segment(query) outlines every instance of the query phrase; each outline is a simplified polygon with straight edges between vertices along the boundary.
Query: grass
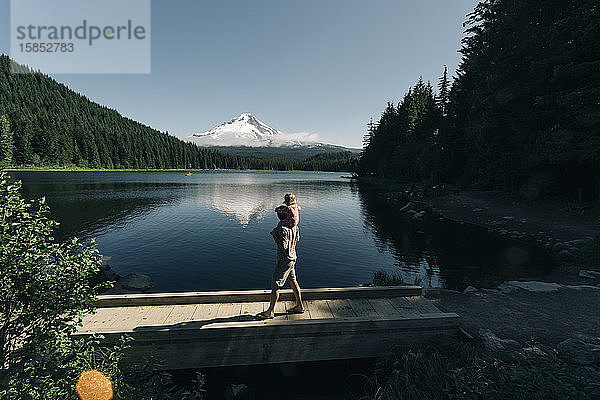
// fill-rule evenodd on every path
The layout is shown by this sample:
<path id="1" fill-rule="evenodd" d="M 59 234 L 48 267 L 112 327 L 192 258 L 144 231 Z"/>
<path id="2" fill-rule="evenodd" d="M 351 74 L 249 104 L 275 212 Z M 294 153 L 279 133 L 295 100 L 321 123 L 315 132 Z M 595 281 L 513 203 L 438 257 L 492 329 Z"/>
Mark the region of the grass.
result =
<path id="1" fill-rule="evenodd" d="M 406 284 L 400 274 L 389 274 L 382 270 L 375 272 L 373 278 L 373 282 L 372 282 L 374 286 L 398 286 Z"/>
<path id="2" fill-rule="evenodd" d="M 443 338 L 432 342 L 426 345 L 408 350 L 398 349 L 380 365 L 378 377 L 373 379 L 370 393 L 367 397 L 374 400 L 403 399 L 540 399 L 600 399 L 600 370 L 591 368 L 587 369 L 573 365 L 559 357 L 554 349 L 544 349 L 546 353 L 541 355 L 531 352 L 522 352 L 492 356 L 485 353 L 475 345 L 454 339 Z"/>
<path id="3" fill-rule="evenodd" d="M 421 278 L 417 276 L 414 281 L 410 283 L 406 282 L 402 276 L 398 273 L 391 274 L 381 270 L 375 272 L 373 277 L 372 286 L 393 286 L 410 285 L 421 286 Z"/>

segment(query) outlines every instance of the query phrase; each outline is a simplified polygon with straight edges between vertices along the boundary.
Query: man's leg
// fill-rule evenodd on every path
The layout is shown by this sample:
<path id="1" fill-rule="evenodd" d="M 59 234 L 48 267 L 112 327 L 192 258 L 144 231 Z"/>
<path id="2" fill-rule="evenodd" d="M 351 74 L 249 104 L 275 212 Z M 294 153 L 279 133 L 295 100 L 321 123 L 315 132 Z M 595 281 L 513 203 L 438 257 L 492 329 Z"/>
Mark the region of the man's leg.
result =
<path id="1" fill-rule="evenodd" d="M 278 300 L 280 290 L 278 286 L 274 285 L 272 287 L 272 291 L 270 297 L 270 303 L 268 309 L 261 313 L 270 318 L 274 316 L 274 312 L 275 306 Z"/>
<path id="2" fill-rule="evenodd" d="M 296 301 L 296 305 L 289 311 L 304 312 L 304 308 L 303 306 L 301 294 L 301 290 L 298 283 L 295 278 L 290 281 L 290 282 Z"/>

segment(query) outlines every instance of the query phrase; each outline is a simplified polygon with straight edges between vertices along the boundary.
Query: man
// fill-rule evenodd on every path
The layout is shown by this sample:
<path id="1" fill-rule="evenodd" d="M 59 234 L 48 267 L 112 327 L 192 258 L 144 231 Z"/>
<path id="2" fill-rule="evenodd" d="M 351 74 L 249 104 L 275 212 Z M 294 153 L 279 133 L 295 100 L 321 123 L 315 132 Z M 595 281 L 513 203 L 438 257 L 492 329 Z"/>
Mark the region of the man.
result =
<path id="1" fill-rule="evenodd" d="M 277 300 L 278 301 L 280 289 L 288 282 L 290 283 L 296 300 L 296 306 L 287 311 L 290 313 L 303 313 L 304 311 L 301 296 L 301 291 L 296 279 L 295 268 L 297 257 L 295 248 L 300 236 L 298 226 L 289 227 L 277 225 L 271 233 L 277 245 L 277 264 L 272 276 L 272 290 L 268 309 L 263 312 L 255 316 L 260 319 L 270 319 L 274 318 L 274 311 Z M 277 213 L 280 220 L 287 218 L 287 214 L 283 213 Z"/>

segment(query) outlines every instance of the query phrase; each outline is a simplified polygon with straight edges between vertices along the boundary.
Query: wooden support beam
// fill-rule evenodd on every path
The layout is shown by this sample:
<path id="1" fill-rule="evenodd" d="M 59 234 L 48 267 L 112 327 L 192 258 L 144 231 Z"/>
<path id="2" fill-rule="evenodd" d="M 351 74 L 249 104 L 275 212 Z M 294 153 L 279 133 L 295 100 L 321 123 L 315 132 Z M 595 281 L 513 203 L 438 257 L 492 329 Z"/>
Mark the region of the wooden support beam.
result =
<path id="1" fill-rule="evenodd" d="M 119 295 L 99 295 L 96 303 L 97 307 L 112 307 L 135 306 L 162 305 L 189 304 L 246 302 L 269 301 L 270 290 L 251 290 L 247 291 L 224 291 L 202 292 L 160 293 L 129 294 Z M 392 286 L 388 287 L 362 287 L 302 289 L 302 298 L 307 300 L 369 298 L 382 297 L 416 296 L 420 296 L 422 291 L 420 286 Z M 293 292 L 289 289 L 281 290 L 280 301 L 290 301 L 294 300 Z"/>

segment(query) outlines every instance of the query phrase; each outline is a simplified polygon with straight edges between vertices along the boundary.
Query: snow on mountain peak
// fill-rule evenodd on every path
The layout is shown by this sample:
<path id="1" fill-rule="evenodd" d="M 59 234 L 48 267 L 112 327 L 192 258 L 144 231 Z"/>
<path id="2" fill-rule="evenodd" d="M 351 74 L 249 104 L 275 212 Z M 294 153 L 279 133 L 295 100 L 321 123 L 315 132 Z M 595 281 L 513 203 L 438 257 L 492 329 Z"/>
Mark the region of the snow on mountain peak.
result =
<path id="1" fill-rule="evenodd" d="M 297 135 L 286 134 L 265 124 L 250 113 L 242 113 L 237 117 L 214 128 L 206 132 L 194 134 L 184 139 L 200 146 L 253 146 L 251 147 L 293 146 L 302 145 L 302 142 L 298 140 Z M 304 142 L 312 143 L 313 141 L 302 141 Z"/>

